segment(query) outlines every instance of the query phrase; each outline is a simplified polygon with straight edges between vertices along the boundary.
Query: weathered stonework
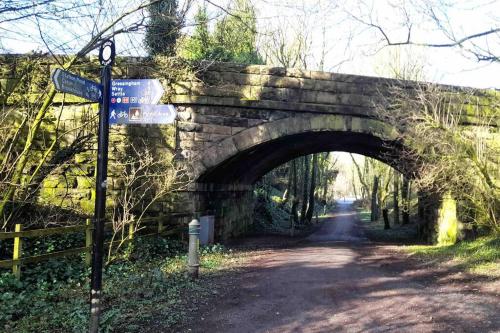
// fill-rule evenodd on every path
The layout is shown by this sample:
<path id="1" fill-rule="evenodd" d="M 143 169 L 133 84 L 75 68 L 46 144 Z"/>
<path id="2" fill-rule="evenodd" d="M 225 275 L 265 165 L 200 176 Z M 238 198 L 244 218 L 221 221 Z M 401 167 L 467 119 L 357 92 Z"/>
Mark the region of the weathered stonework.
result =
<path id="1" fill-rule="evenodd" d="M 109 195 L 119 193 L 123 183 L 120 166 L 115 163 L 133 142 L 143 141 L 157 154 L 176 157 L 177 162 L 188 165 L 194 182 L 189 189 L 155 204 L 152 213 L 188 213 L 194 216 L 210 213 L 216 214 L 216 233 L 222 239 L 242 233 L 252 221 L 252 184 L 268 171 L 282 163 L 301 155 L 330 150 L 343 150 L 378 158 L 394 165 L 395 156 L 398 152 L 397 131 L 379 118 L 374 106 L 390 96 L 388 87 L 395 86 L 411 91 L 419 84 L 381 78 L 252 65 L 248 66 L 224 63 L 205 64 L 197 79 L 182 79 L 172 83 L 161 76 L 165 70 L 137 59 L 121 59 L 114 68 L 113 77 L 132 78 L 159 77 L 167 92 L 161 101 L 176 104 L 178 115 L 176 124 L 164 126 L 148 125 L 134 125 L 112 128 L 110 142 Z M 91 212 L 93 208 L 96 149 L 96 104 L 82 104 L 82 99 L 57 94 L 52 112 L 53 116 L 46 122 L 44 136 L 39 139 L 40 154 L 35 154 L 26 173 L 35 165 L 43 149 L 50 145 L 55 136 L 54 130 L 56 121 L 60 121 L 59 131 L 66 132 L 57 152 L 73 144 L 82 135 L 88 135 L 89 139 L 71 158 L 52 171 L 43 181 L 39 196 L 41 202 L 54 203 Z M 492 126 L 499 127 L 498 93 L 475 90 L 469 102 L 456 98 L 458 116 L 464 125 L 474 124 L 477 104 L 482 112 L 492 115 Z M 8 90 L 16 79 L 16 62 L 10 63 L 0 57 L 0 91 Z M 95 80 L 98 75 L 98 66 L 86 63 L 74 69 Z M 451 96 L 460 94 L 463 88 L 441 86 Z M 48 74 L 53 65 L 48 61 L 42 64 Z M 83 122 L 90 125 L 80 130 Z M 492 140 L 500 141 L 498 134 Z M 58 113 L 64 103 L 62 114 Z"/>
<path id="2" fill-rule="evenodd" d="M 199 75 L 203 82 L 181 82 L 171 99 L 179 108 L 182 125 L 178 126 L 180 142 L 178 146 L 183 156 L 191 158 L 193 177 L 201 184 L 223 187 L 230 184 L 250 185 L 276 166 L 300 155 L 329 150 L 343 150 L 362 154 L 380 159 L 402 170 L 404 166 L 394 164 L 398 153 L 397 130 L 380 119 L 375 107 L 390 99 L 390 87 L 396 86 L 411 91 L 419 85 L 415 82 L 406 82 L 381 78 L 257 66 L 247 66 L 232 64 L 214 64 Z M 473 125 L 476 120 L 473 106 L 479 105 L 480 111 L 495 115 L 491 124 L 500 126 L 500 114 L 498 110 L 497 93 L 475 90 L 469 102 L 458 98 L 450 98 L 451 103 L 456 103 L 457 115 L 464 125 Z M 196 191 L 201 211 L 211 206 L 210 201 L 224 199 L 213 197 L 213 190 Z M 221 230 L 218 235 L 231 235 L 236 226 L 231 222 L 224 222 L 223 211 L 214 209 Z M 472 92 L 463 88 L 444 86 L 440 87 L 452 96 Z M 427 214 L 429 219 L 435 220 L 437 215 L 429 208 Z M 233 196 L 232 202 L 237 206 L 237 196 Z M 491 110 L 491 105 L 496 105 L 496 111 Z M 210 200 L 201 200 L 203 196 L 211 198 Z M 240 200 L 246 202 L 244 195 Z"/>

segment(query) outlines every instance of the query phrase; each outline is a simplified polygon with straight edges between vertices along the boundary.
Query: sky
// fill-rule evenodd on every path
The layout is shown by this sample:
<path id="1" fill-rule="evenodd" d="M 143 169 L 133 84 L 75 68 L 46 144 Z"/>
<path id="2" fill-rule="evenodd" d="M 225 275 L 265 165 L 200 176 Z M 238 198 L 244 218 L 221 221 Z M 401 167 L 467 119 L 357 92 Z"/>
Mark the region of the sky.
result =
<path id="1" fill-rule="evenodd" d="M 418 63 L 422 70 L 421 80 L 480 88 L 500 88 L 500 62 L 479 62 L 461 48 L 387 47 L 381 33 L 368 24 L 380 25 L 392 41 L 402 41 L 406 39 L 410 21 L 412 40 L 425 43 L 435 43 L 450 42 L 443 29 L 459 38 L 500 26 L 500 1 L 490 0 L 459 1 L 455 0 L 277 0 L 250 0 L 256 8 L 257 17 L 258 42 L 261 49 L 280 28 L 291 44 L 298 34 L 307 39 L 307 69 L 353 74 L 376 76 L 390 76 L 387 64 L 397 58 L 400 63 Z M 108 3 L 111 10 L 103 11 L 94 5 L 97 0 L 78 0 L 83 7 L 77 11 L 82 17 L 76 20 L 68 19 L 69 15 L 59 20 L 37 20 L 33 18 L 20 24 L 16 22 L 3 22 L 0 16 L 0 47 L 14 53 L 45 50 L 45 44 L 59 44 L 54 53 L 69 53 L 77 49 L 95 33 L 97 27 L 104 26 L 122 13 L 135 7 L 142 0 L 104 0 L 99 3 Z M 117 37 L 117 53 L 124 55 L 145 55 L 141 30 Z M 500 33 L 485 39 L 476 39 L 479 47 L 489 47 L 496 55 L 500 54 Z M 226 7 L 228 0 L 211 0 L 216 6 L 209 4 L 210 16 L 215 19 L 223 14 L 217 6 Z M 196 0 L 186 21 L 186 34 L 192 29 L 192 16 L 201 0 Z M 118 29 L 144 16 L 143 12 L 129 17 Z M 72 4 L 74 0 L 58 0 L 61 6 Z M 430 17 L 431 13 L 438 19 L 442 29 Z M 181 8 L 187 0 L 179 0 Z M 36 27 L 40 22 L 40 31 Z"/>
<path id="2" fill-rule="evenodd" d="M 418 62 L 423 64 L 425 81 L 482 88 L 500 88 L 500 63 L 480 62 L 458 48 L 401 47 L 398 51 L 397 47 L 384 47 L 386 44 L 378 30 L 369 27 L 366 23 L 373 23 L 381 26 L 393 42 L 406 40 L 408 31 L 405 25 L 407 16 L 412 23 L 411 36 L 416 42 L 439 43 L 450 41 L 426 14 L 431 10 L 439 19 L 444 28 L 453 32 L 457 38 L 500 27 L 500 1 L 384 1 L 380 0 L 362 1 L 304 0 L 300 1 L 255 0 L 258 10 L 259 31 L 270 30 L 284 24 L 300 31 L 308 30 L 311 43 L 310 69 L 318 69 L 318 65 L 323 49 L 327 50 L 323 70 L 353 74 L 380 76 L 387 76 L 383 69 L 385 64 L 398 52 L 402 53 L 400 62 Z M 488 39 L 490 49 L 496 50 L 496 55 L 500 54 L 500 34 Z"/>

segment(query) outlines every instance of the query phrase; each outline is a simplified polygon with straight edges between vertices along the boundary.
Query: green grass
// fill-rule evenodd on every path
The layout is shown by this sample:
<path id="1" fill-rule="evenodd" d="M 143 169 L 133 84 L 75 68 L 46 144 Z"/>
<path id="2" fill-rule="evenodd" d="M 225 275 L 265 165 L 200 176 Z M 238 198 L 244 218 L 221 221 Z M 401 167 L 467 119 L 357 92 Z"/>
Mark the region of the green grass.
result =
<path id="1" fill-rule="evenodd" d="M 467 241 L 463 241 L 453 245 L 440 246 L 438 245 L 424 246 L 422 245 L 405 247 L 405 250 L 411 254 L 426 260 L 435 260 L 444 262 L 448 262 L 470 273 L 484 275 L 492 277 L 500 277 L 500 236 L 489 236 Z"/>
<path id="2" fill-rule="evenodd" d="M 392 214 L 389 215 L 391 227 L 392 228 L 384 231 L 384 223 L 382 217 L 377 221 L 371 221 L 371 214 L 369 210 L 358 209 L 358 217 L 362 222 L 363 228 L 367 237 L 371 240 L 376 242 L 399 243 L 415 243 L 417 239 L 417 232 L 415 224 L 403 225 L 394 225 L 392 219 Z"/>

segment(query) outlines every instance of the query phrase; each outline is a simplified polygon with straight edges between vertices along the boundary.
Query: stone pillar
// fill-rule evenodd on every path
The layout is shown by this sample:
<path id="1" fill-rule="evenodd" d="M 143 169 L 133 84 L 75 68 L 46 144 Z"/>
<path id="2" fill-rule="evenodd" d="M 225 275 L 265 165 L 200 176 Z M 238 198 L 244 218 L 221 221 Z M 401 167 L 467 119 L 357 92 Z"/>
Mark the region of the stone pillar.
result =
<path id="1" fill-rule="evenodd" d="M 231 191 L 217 192 L 214 197 L 215 226 L 215 230 L 216 238 L 222 241 L 245 234 L 253 223 L 253 212 L 254 206 L 253 195 L 253 191 L 249 190 L 243 191 Z"/>
<path id="2" fill-rule="evenodd" d="M 453 244 L 459 239 L 462 228 L 461 223 L 457 220 L 456 206 L 456 202 L 449 193 L 442 194 L 434 193 L 419 193 L 419 212 L 418 233 L 420 238 L 431 244 L 435 243 L 442 244 Z"/>
<path id="3" fill-rule="evenodd" d="M 211 184 L 196 184 L 196 191 L 190 194 L 191 199 L 197 202 L 196 210 L 198 215 L 215 215 L 214 227 L 215 231 L 215 241 L 224 241 L 230 238 L 239 236 L 247 232 L 253 223 L 253 211 L 254 207 L 253 194 L 253 186 L 247 185 Z"/>
<path id="4" fill-rule="evenodd" d="M 453 244 L 461 238 L 462 225 L 457 218 L 457 205 L 456 200 L 452 197 L 450 193 L 446 193 L 442 198 L 438 212 L 436 228 L 437 236 L 437 244 Z"/>

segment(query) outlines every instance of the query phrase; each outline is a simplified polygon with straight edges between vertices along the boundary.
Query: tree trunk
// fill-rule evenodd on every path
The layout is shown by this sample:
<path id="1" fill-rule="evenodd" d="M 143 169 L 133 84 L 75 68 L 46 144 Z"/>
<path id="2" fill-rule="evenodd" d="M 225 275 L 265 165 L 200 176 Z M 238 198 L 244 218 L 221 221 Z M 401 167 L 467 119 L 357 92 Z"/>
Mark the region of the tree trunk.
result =
<path id="1" fill-rule="evenodd" d="M 298 214 L 297 207 L 299 202 L 298 199 L 298 194 L 297 173 L 297 164 L 296 160 L 292 160 L 292 184 L 293 182 L 292 189 L 293 190 L 292 197 L 292 203 L 290 221 L 291 219 L 291 236 L 295 235 L 294 234 L 295 226 L 298 222 Z"/>
<path id="2" fill-rule="evenodd" d="M 379 178 L 378 176 L 374 176 L 372 192 L 371 197 L 371 221 L 377 221 L 379 217 L 379 208 L 377 202 L 377 198 L 379 183 Z"/>
<path id="3" fill-rule="evenodd" d="M 422 223 L 424 218 L 425 218 L 425 197 L 423 193 L 419 191 L 418 196 L 418 215 L 419 223 Z"/>
<path id="4" fill-rule="evenodd" d="M 309 202 L 306 215 L 307 222 L 311 223 L 312 219 L 314 210 L 315 198 L 316 176 L 318 165 L 318 158 L 317 154 L 313 154 L 312 164 L 311 181 L 309 195 Z"/>
<path id="5" fill-rule="evenodd" d="M 288 162 L 287 177 L 287 188 L 286 188 L 282 198 L 281 206 L 284 207 L 289 200 L 290 196 L 291 188 L 292 187 L 293 175 L 292 165 L 289 163 Z"/>
<path id="6" fill-rule="evenodd" d="M 410 185 L 409 180 L 405 177 L 404 177 L 402 185 L 402 200 L 403 206 L 402 219 L 402 223 L 403 225 L 411 223 L 410 222 Z"/>
<path id="7" fill-rule="evenodd" d="M 365 157 L 364 168 L 364 173 L 362 172 L 360 167 L 354 157 L 350 154 L 353 163 L 357 171 L 361 186 L 361 190 L 362 194 L 361 195 L 363 200 L 367 199 L 367 197 L 369 193 L 369 187 L 364 177 L 368 176 L 367 167 L 367 160 Z"/>
<path id="8" fill-rule="evenodd" d="M 399 191 L 399 181 L 400 177 L 398 172 L 394 169 L 394 180 L 393 199 L 394 219 L 394 225 L 398 224 L 400 223 L 399 214 L 399 197 L 398 199 Z"/>
<path id="9" fill-rule="evenodd" d="M 309 190 L 308 186 L 309 180 L 309 156 L 304 156 L 304 178 L 302 196 L 302 206 L 301 211 L 300 222 L 301 224 L 305 223 L 306 218 L 306 214 L 308 202 L 308 194 Z"/>
<path id="10" fill-rule="evenodd" d="M 330 173 L 328 172 L 329 168 L 328 166 L 330 153 L 328 152 L 327 152 L 324 157 L 322 165 L 323 165 L 322 170 L 323 168 L 322 175 L 323 179 L 322 186 L 323 190 L 322 197 L 322 204 L 326 206 L 327 193 L 328 189 L 329 179 Z"/>
<path id="11" fill-rule="evenodd" d="M 388 209 L 386 208 L 385 207 L 382 211 L 384 223 L 384 230 L 387 230 L 391 228 L 390 225 L 388 214 Z"/>

